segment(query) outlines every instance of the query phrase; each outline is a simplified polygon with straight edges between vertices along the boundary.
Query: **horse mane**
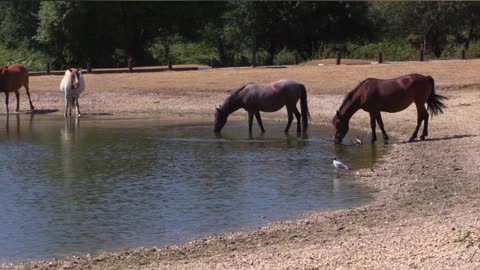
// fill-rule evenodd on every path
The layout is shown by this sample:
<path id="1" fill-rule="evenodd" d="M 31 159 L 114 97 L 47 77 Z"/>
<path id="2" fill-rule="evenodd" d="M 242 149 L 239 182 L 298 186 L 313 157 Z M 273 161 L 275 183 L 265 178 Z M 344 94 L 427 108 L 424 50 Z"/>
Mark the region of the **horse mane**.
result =
<path id="1" fill-rule="evenodd" d="M 72 80 L 71 80 L 73 73 L 70 69 L 69 69 L 65 71 L 64 78 L 63 80 L 65 80 L 66 87 L 71 88 L 72 84 Z"/>
<path id="2" fill-rule="evenodd" d="M 7 69 L 8 69 L 8 65 L 4 66 L 0 66 L 1 74 L 2 75 L 4 75 Z"/>
<path id="3" fill-rule="evenodd" d="M 345 96 L 339 109 L 340 112 L 344 106 L 348 100 L 349 101 L 352 98 L 354 94 L 361 86 L 364 82 L 368 80 L 369 79 L 366 79 L 362 81 L 354 88 L 347 94 Z"/>
<path id="4" fill-rule="evenodd" d="M 247 86 L 251 84 L 253 84 L 253 82 L 251 82 L 243 85 L 239 88 L 233 91 L 233 93 L 228 97 L 227 98 L 224 103 L 220 108 L 222 111 L 223 109 L 224 108 L 228 108 L 232 107 L 233 103 L 236 99 L 241 91 Z"/>

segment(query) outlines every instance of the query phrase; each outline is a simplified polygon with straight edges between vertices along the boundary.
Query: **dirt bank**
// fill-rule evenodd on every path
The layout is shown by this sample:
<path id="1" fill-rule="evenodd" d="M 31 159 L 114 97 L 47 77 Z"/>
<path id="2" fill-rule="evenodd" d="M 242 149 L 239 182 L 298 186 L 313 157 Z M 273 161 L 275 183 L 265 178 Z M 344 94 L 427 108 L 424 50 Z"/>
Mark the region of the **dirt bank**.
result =
<path id="1" fill-rule="evenodd" d="M 480 191 L 480 61 L 472 60 L 375 65 L 333 66 L 298 66 L 281 69 L 244 68 L 195 71 L 128 74 L 86 74 L 87 90 L 80 100 L 81 110 L 87 115 L 142 117 L 157 117 L 161 120 L 173 117 L 212 119 L 214 107 L 222 102 L 231 90 L 247 82 L 266 82 L 284 78 L 292 78 L 305 83 L 308 89 L 310 109 L 314 123 L 329 123 L 344 94 L 366 77 L 389 78 L 415 72 L 433 76 L 439 93 L 448 97 L 445 113 L 430 120 L 430 138 L 424 142 L 406 143 L 416 125 L 416 112 L 414 108 L 395 114 L 384 114 L 383 118 L 387 132 L 399 139 L 391 141 L 391 149 L 373 168 L 353 172 L 358 183 L 376 189 L 375 202 L 359 208 L 307 214 L 304 219 L 275 223 L 253 231 L 232 233 L 193 241 L 184 245 L 159 248 L 151 247 L 50 261 L 33 262 L 19 265 L 4 265 L 2 269 L 247 269 L 480 269 L 480 261 Z M 62 117 L 63 109 L 63 98 L 58 89 L 61 76 L 31 77 L 32 100 L 38 110 Z M 369 120 L 366 112 L 359 112 L 351 119 L 351 127 L 363 129 L 369 133 Z M 286 120 L 285 111 L 263 115 L 265 119 Z M 21 108 L 27 108 L 26 98 L 22 91 Z M 232 117 L 245 118 L 245 112 L 237 112 Z"/>

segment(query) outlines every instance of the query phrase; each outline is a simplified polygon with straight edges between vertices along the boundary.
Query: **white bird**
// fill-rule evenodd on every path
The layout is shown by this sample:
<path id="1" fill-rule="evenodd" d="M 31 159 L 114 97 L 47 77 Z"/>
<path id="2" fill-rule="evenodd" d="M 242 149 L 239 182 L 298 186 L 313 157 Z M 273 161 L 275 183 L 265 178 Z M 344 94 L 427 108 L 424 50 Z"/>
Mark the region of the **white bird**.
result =
<path id="1" fill-rule="evenodd" d="M 358 135 L 355 139 L 355 143 L 354 144 L 362 145 L 363 143 L 363 133 L 360 138 L 359 136 L 358 138 Z"/>
<path id="2" fill-rule="evenodd" d="M 333 159 L 333 165 L 336 169 L 345 170 L 350 170 L 352 169 L 347 166 L 347 165 L 340 161 L 339 162 L 335 156 Z"/>

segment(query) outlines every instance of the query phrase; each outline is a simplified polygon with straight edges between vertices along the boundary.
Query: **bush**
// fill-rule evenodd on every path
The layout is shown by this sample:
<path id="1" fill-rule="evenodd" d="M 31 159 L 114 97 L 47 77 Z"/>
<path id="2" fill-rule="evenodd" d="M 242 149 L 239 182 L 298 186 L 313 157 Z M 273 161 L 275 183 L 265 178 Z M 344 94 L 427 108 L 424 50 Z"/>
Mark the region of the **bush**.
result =
<path id="1" fill-rule="evenodd" d="M 193 43 L 177 42 L 172 44 L 170 48 L 170 58 L 174 64 L 198 64 L 209 65 L 213 61 L 219 62 L 219 58 L 214 48 L 210 47 L 205 43 Z M 167 65 L 169 61 L 168 57 L 165 54 L 165 47 L 161 43 L 157 42 L 152 45 L 149 50 L 155 60 L 156 60 L 161 64 Z"/>
<path id="2" fill-rule="evenodd" d="M 278 53 L 275 57 L 274 60 L 274 64 L 277 65 L 290 65 L 294 64 L 295 53 L 294 52 L 284 49 Z"/>
<path id="3" fill-rule="evenodd" d="M 378 56 L 379 52 L 383 52 L 383 61 L 398 61 L 415 60 L 418 54 L 416 50 L 409 45 L 408 43 L 404 42 L 385 41 L 383 42 L 375 43 L 371 43 L 364 45 L 355 45 L 351 44 L 347 47 L 348 53 L 347 52 L 348 57 L 356 59 L 361 59 L 378 60 Z"/>
<path id="4" fill-rule="evenodd" d="M 476 42 L 470 44 L 468 51 L 466 53 L 466 57 L 471 59 L 474 58 L 480 58 L 480 41 L 476 41 Z"/>
<path id="5" fill-rule="evenodd" d="M 48 60 L 48 56 L 41 52 L 33 50 L 21 49 L 16 50 L 7 48 L 1 45 L 0 46 L 0 65 L 4 65 L 21 64 L 25 65 L 30 71 L 38 71 L 45 70 L 45 67 Z"/>
<path id="6" fill-rule="evenodd" d="M 446 49 L 445 50 L 442 55 L 442 58 L 449 59 L 461 59 L 461 53 L 463 49 L 464 51 L 464 45 L 458 45 L 460 44 L 453 46 L 452 46 Z M 469 49 L 465 52 L 466 54 L 466 58 L 469 59 L 480 58 L 480 41 L 476 41 L 471 43 L 470 44 Z"/>

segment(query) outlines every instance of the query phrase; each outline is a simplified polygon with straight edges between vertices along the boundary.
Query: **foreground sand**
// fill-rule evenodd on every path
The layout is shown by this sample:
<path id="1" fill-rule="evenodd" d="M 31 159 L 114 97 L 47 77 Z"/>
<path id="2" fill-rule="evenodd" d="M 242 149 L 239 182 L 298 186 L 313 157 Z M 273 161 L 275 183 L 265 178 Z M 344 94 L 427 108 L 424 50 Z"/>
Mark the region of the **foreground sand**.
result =
<path id="1" fill-rule="evenodd" d="M 231 90 L 249 81 L 266 82 L 284 78 L 292 78 L 305 83 L 308 89 L 310 110 L 315 124 L 327 124 L 340 104 L 343 95 L 366 77 L 389 78 L 415 72 L 431 75 L 435 78 L 438 93 L 448 97 L 446 113 L 430 120 L 430 138 L 424 142 L 406 143 L 416 125 L 416 112 L 414 108 L 395 114 L 384 114 L 383 118 L 387 132 L 394 137 L 390 150 L 373 168 L 353 172 L 355 181 L 376 190 L 375 199 L 371 204 L 353 209 L 337 210 L 308 214 L 303 219 L 275 223 L 253 231 L 232 233 L 195 240 L 184 245 L 158 248 L 152 247 L 56 260 L 35 262 L 18 265 L 3 265 L 7 269 L 280 269 L 480 269 L 480 116 L 480 61 L 472 60 L 375 65 L 341 66 L 298 66 L 281 69 L 251 68 L 159 73 L 86 75 L 87 90 L 80 100 L 82 112 L 87 115 L 131 117 L 154 117 L 160 119 L 212 119 L 213 108 L 222 102 Z M 58 91 L 59 76 L 31 77 L 32 100 L 39 112 L 51 113 L 61 117 L 63 112 L 63 98 Z M 369 120 L 366 112 L 359 112 L 351 119 L 351 127 L 363 129 L 369 134 Z M 263 115 L 264 119 L 285 120 L 285 110 L 277 113 Z M 244 120 L 245 112 L 237 112 L 232 116 Z M 22 108 L 26 108 L 25 95 L 21 95 Z"/>

